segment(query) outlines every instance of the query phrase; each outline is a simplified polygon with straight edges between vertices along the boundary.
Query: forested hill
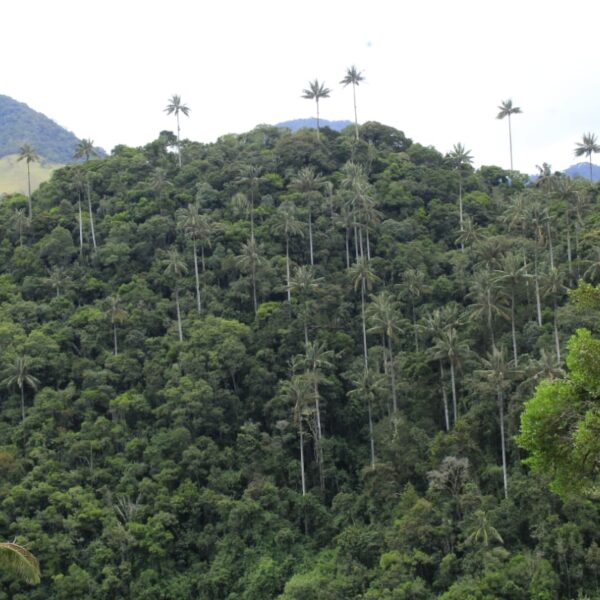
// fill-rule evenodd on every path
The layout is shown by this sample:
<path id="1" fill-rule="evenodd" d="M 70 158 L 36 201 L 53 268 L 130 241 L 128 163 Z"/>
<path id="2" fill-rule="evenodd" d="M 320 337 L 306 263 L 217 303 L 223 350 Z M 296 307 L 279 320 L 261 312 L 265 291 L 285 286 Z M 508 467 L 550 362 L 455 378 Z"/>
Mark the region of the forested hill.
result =
<path id="1" fill-rule="evenodd" d="M 2 538 L 23 544 L 40 559 L 42 584 L 30 588 L 3 575 L 0 600 L 155 600 L 542 599 L 599 598 L 600 520 L 597 504 L 581 495 L 561 500 L 521 462 L 525 454 L 514 441 L 522 408 L 540 380 L 563 377 L 567 341 L 579 326 L 597 332 L 598 312 L 578 312 L 566 297 L 581 276 L 598 282 L 597 186 L 553 174 L 527 185 L 528 178 L 492 165 L 473 170 L 469 153 L 460 144 L 447 156 L 379 123 L 366 123 L 355 142 L 353 129 L 291 132 L 270 126 L 220 138 L 215 144 L 181 143 L 181 168 L 169 131 L 143 148 L 116 147 L 110 157 L 61 168 L 32 195 L 33 219 L 28 220 L 26 197 L 9 195 L 0 205 L 0 490 Z"/>
<path id="2" fill-rule="evenodd" d="M 43 160 L 52 163 L 66 164 L 72 161 L 75 150 L 80 140 L 72 133 L 59 125 L 44 115 L 32 109 L 25 104 L 4 95 L 0 95 L 0 158 L 10 155 L 18 154 L 23 144 L 29 144 Z M 102 149 L 97 149 L 99 154 L 104 155 Z"/>

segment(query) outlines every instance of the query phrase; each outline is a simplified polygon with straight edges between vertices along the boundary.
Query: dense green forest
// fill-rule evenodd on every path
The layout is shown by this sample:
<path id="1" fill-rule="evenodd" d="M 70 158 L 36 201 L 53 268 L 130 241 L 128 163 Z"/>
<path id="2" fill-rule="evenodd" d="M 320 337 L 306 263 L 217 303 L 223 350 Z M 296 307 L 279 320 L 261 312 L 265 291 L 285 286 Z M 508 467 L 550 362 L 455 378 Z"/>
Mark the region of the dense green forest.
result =
<path id="1" fill-rule="evenodd" d="M 62 168 L 33 195 L 31 220 L 26 196 L 7 196 L 0 205 L 0 519 L 2 539 L 18 541 L 40 560 L 43 582 L 34 588 L 3 575 L 0 599 L 396 600 L 441 598 L 445 600 L 600 598 L 600 513 L 593 493 L 598 464 L 577 452 L 565 462 L 560 479 L 552 481 L 552 461 L 543 455 L 563 417 L 557 411 L 541 439 L 531 418 L 518 443 L 535 450 L 530 457 L 516 442 L 523 406 L 541 382 L 571 380 L 586 408 L 597 395 L 600 377 L 584 377 L 600 355 L 595 341 L 600 315 L 593 285 L 600 280 L 596 184 L 543 171 L 537 182 L 495 166 L 472 168 L 470 154 L 460 143 L 447 155 L 408 139 L 401 131 L 373 122 L 339 132 L 327 129 L 290 132 L 266 125 L 207 145 L 181 141 L 167 131 L 143 148 L 116 147 L 109 157 Z M 578 460 L 588 465 L 584 482 L 577 482 Z M 568 431 L 560 430 L 561 453 L 568 451 Z M 587 440 L 592 446 L 597 425 L 590 422 Z"/>

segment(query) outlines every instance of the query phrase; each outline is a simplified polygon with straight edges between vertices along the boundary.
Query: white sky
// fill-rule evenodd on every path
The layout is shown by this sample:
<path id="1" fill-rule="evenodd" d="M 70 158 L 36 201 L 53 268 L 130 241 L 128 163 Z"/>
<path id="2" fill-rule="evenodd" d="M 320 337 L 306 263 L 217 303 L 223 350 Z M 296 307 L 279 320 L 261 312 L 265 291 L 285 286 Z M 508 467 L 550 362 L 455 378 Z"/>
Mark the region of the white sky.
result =
<path id="1" fill-rule="evenodd" d="M 332 120 L 353 118 L 351 89 L 339 85 L 347 67 L 354 63 L 367 78 L 358 90 L 359 121 L 376 120 L 402 130 L 414 140 L 446 152 L 458 141 L 471 150 L 477 164 L 509 165 L 507 122 L 495 119 L 500 101 L 510 98 L 524 113 L 513 118 L 514 167 L 530 174 L 544 161 L 561 170 L 576 162 L 572 151 L 584 132 L 600 132 L 600 88 L 595 41 L 600 15 L 599 0 L 502 0 L 195 0 L 26 0 L 3 0 L 0 5 L 4 54 L 0 92 L 26 103 L 82 138 L 89 138 L 109 151 L 118 143 L 139 146 L 154 140 L 162 129 L 175 130 L 175 120 L 162 111 L 174 92 L 191 108 L 190 118 L 182 120 L 182 136 L 205 142 L 227 133 L 248 131 L 258 124 L 315 116 L 314 103 L 300 98 L 302 90 L 315 76 L 333 90 L 330 98 L 321 102 L 321 117 Z"/>

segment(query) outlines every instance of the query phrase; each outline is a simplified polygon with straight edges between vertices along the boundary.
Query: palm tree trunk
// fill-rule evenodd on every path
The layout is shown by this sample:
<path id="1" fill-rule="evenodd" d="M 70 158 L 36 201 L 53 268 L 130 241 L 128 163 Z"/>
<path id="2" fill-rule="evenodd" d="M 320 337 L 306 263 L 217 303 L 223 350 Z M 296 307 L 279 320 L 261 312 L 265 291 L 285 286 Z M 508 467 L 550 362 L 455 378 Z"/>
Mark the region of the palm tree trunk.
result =
<path id="1" fill-rule="evenodd" d="M 390 379 L 392 395 L 393 411 L 395 414 L 398 408 L 397 403 L 397 394 L 395 374 L 394 361 L 393 351 L 391 338 L 392 337 L 388 336 L 388 345 L 389 361 Z"/>
<path id="2" fill-rule="evenodd" d="M 289 246 L 289 237 L 286 233 L 286 273 L 287 291 L 287 295 L 288 303 L 291 302 L 291 298 L 290 281 L 291 277 L 290 272 Z"/>
<path id="3" fill-rule="evenodd" d="M 589 158 L 589 164 L 590 178 L 590 182 L 593 182 L 593 178 L 592 163 L 592 154 L 590 151 Z"/>
<path id="4" fill-rule="evenodd" d="M 419 344 L 417 327 L 416 320 L 416 314 L 415 307 L 414 298 L 411 297 L 412 314 L 413 328 L 415 340 L 415 351 L 419 353 Z"/>
<path id="5" fill-rule="evenodd" d="M 537 246 L 534 253 L 534 282 L 536 302 L 536 307 L 538 324 L 541 328 L 542 323 L 541 300 L 539 282 L 538 267 Z"/>
<path id="6" fill-rule="evenodd" d="M 20 386 L 20 398 L 21 404 L 22 420 L 24 423 L 25 419 L 25 409 L 24 390 L 24 386 L 22 383 Z"/>
<path id="7" fill-rule="evenodd" d="M 350 269 L 350 263 L 349 242 L 349 228 L 346 228 L 345 244 L 346 258 L 346 267 Z"/>
<path id="8" fill-rule="evenodd" d="M 553 303 L 554 314 L 553 317 L 553 326 L 554 332 L 555 346 L 557 359 L 557 363 L 559 366 L 561 362 L 560 341 L 558 332 L 557 321 L 557 305 L 556 298 L 554 298 Z"/>
<path id="9" fill-rule="evenodd" d="M 306 494 L 305 465 L 304 454 L 304 440 L 302 424 L 302 418 L 299 414 L 299 428 L 300 450 L 300 459 L 301 475 L 302 495 L 305 496 Z"/>
<path id="10" fill-rule="evenodd" d="M 315 97 L 316 101 L 317 119 L 317 141 L 320 141 L 320 122 L 319 105 L 319 101 L 318 97 Z"/>
<path id="11" fill-rule="evenodd" d="M 373 424 L 372 409 L 371 400 L 369 397 L 367 402 L 368 414 L 369 429 L 370 441 L 370 448 L 371 464 L 371 468 L 374 469 L 375 465 L 375 448 L 374 437 Z"/>
<path id="12" fill-rule="evenodd" d="M 314 265 L 313 246 L 312 220 L 312 213 L 311 208 L 309 203 L 308 221 L 309 227 L 309 241 L 310 263 L 312 267 Z"/>
<path id="13" fill-rule="evenodd" d="M 178 326 L 179 341 L 183 341 L 182 323 L 181 319 L 178 284 L 175 288 L 176 310 Z"/>
<path id="14" fill-rule="evenodd" d="M 206 269 L 205 262 L 205 257 L 204 246 L 205 245 L 201 244 L 201 256 L 202 272 L 204 273 Z"/>
<path id="15" fill-rule="evenodd" d="M 118 354 L 118 344 L 117 331 L 116 324 L 117 323 L 113 322 L 113 333 L 114 351 L 114 355 L 117 356 Z"/>
<path id="16" fill-rule="evenodd" d="M 200 290 L 199 273 L 198 265 L 197 246 L 196 241 L 194 238 L 193 241 L 194 267 L 195 277 L 196 290 L 197 308 L 198 314 L 201 315 L 202 310 Z"/>
<path id="17" fill-rule="evenodd" d="M 460 230 L 461 234 L 464 230 L 463 206 L 462 191 L 462 175 L 459 170 L 459 212 Z M 464 242 L 461 241 L 461 251 L 464 252 Z"/>
<path id="18" fill-rule="evenodd" d="M 499 408 L 500 427 L 501 437 L 502 471 L 503 469 L 503 481 L 504 495 L 507 500 L 508 498 L 507 473 L 506 454 L 505 442 L 504 419 L 504 415 L 503 396 L 501 391 L 498 391 L 497 396 Z"/>
<path id="19" fill-rule="evenodd" d="M 368 354 L 367 341 L 366 326 L 365 305 L 366 287 L 366 283 L 364 278 L 362 278 L 361 283 L 361 307 L 362 329 L 363 354 L 364 366 L 365 370 L 368 369 Z"/>
<path id="20" fill-rule="evenodd" d="M 89 179 L 89 173 L 86 179 L 86 189 L 87 193 L 88 205 L 90 220 L 90 224 L 93 246 L 95 252 L 97 248 L 96 242 L 94 222 L 93 215 L 91 197 L 91 191 Z"/>
<path id="21" fill-rule="evenodd" d="M 178 111 L 175 111 L 177 123 L 177 139 L 178 157 L 178 161 L 179 167 L 181 170 L 182 164 L 181 152 L 180 135 L 180 124 L 179 115 Z"/>
<path id="22" fill-rule="evenodd" d="M 366 237 L 367 257 L 368 261 L 372 260 L 371 259 L 370 247 L 369 230 L 368 225 L 365 227 Z"/>
<path id="23" fill-rule="evenodd" d="M 353 83 L 353 98 L 354 102 L 355 124 L 355 129 L 356 139 L 358 142 L 359 138 L 359 133 L 358 126 L 357 113 L 356 92 L 356 85 L 357 84 Z"/>
<path id="24" fill-rule="evenodd" d="M 511 328 L 512 336 L 513 350 L 515 366 L 516 368 L 518 365 L 518 356 L 516 335 L 515 314 L 515 293 L 513 288 L 511 292 Z"/>
<path id="25" fill-rule="evenodd" d="M 452 391 L 453 412 L 454 420 L 455 425 L 457 421 L 457 396 L 456 385 L 454 364 L 452 360 L 450 360 L 451 387 Z"/>
<path id="26" fill-rule="evenodd" d="M 315 411 L 317 429 L 316 430 L 316 446 L 315 450 L 317 455 L 317 460 L 319 472 L 320 488 L 323 492 L 325 488 L 324 469 L 324 461 L 322 445 L 322 434 L 320 410 L 319 396 L 318 385 L 316 379 L 316 374 L 312 373 L 315 375 L 314 387 L 315 401 Z"/>
<path id="27" fill-rule="evenodd" d="M 448 403 L 447 394 L 444 379 L 445 381 L 445 377 L 444 370 L 441 358 L 439 362 L 440 370 L 440 381 L 442 392 L 442 396 L 444 412 L 446 431 L 449 432 L 450 430 L 450 424 Z"/>
<path id="28" fill-rule="evenodd" d="M 30 168 L 30 162 L 31 161 L 27 160 L 27 166 L 28 188 L 28 214 L 30 221 L 32 218 L 32 210 L 31 189 Z"/>
<path id="29" fill-rule="evenodd" d="M 256 315 L 257 311 L 257 300 L 256 279 L 256 267 L 254 263 L 254 261 L 252 265 L 252 270 L 251 274 L 253 290 L 253 303 L 255 315 Z"/>
<path id="30" fill-rule="evenodd" d="M 548 221 L 547 224 L 548 244 L 549 250 L 550 268 L 554 270 L 554 256 L 552 240 L 550 224 Z"/>
<path id="31" fill-rule="evenodd" d="M 511 119 L 510 114 L 509 113 L 508 116 L 509 136 L 510 163 L 511 171 L 513 170 L 513 162 L 512 141 Z"/>
<path id="32" fill-rule="evenodd" d="M 79 222 L 79 232 L 80 252 L 80 256 L 84 255 L 83 254 L 83 224 L 82 215 L 81 196 L 81 192 L 79 192 L 78 206 Z"/>

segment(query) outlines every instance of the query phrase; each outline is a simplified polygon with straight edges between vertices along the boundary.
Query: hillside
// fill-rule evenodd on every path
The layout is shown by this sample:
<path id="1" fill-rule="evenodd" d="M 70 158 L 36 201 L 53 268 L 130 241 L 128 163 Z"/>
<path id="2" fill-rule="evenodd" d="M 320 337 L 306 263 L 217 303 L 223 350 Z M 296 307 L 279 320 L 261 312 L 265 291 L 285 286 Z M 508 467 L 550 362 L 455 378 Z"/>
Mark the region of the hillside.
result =
<path id="1" fill-rule="evenodd" d="M 290 131 L 295 132 L 302 128 L 308 128 L 315 129 L 317 126 L 317 119 L 312 117 L 310 118 L 295 119 L 282 122 L 276 124 L 276 127 L 286 128 L 292 130 Z M 335 131 L 341 131 L 354 123 L 352 121 L 344 120 L 336 120 L 332 121 L 324 119 L 320 119 L 320 127 L 328 127 Z"/>
<path id="2" fill-rule="evenodd" d="M 72 133 L 59 125 L 44 115 L 32 109 L 24 103 L 15 100 L 5 95 L 0 95 L 0 158 L 18 153 L 21 146 L 26 143 L 30 144 L 44 161 L 57 164 L 65 164 L 72 161 L 75 148 L 80 140 Z M 105 151 L 98 149 L 103 156 Z"/>
<path id="3" fill-rule="evenodd" d="M 116 147 L 110 157 L 61 167 L 33 194 L 31 223 L 23 196 L 7 197 L 0 204 L 0 537 L 23 544 L 40 559 L 43 579 L 33 588 L 0 574 L 0 600 L 426 600 L 599 598 L 600 509 L 581 489 L 579 475 L 598 483 L 597 414 L 600 315 L 592 286 L 583 287 L 584 310 L 566 290 L 600 281 L 597 240 L 598 185 L 551 175 L 538 185 L 493 165 L 476 169 L 408 138 L 404 132 L 371 121 L 355 131 L 297 131 L 263 125 L 243 135 L 226 135 L 213 144 L 183 142 L 180 168 L 168 132 L 142 148 Z M 553 471 L 522 463 L 528 455 L 517 443 L 521 415 L 542 380 L 557 382 L 533 421 L 547 424 L 541 446 L 569 459 L 562 473 L 569 489 L 550 492 Z M 586 430 L 575 420 L 582 406 L 592 410 Z"/>
<path id="4" fill-rule="evenodd" d="M 25 162 L 18 160 L 19 156 L 15 154 L 0 158 L 0 195 L 15 193 L 27 194 L 28 187 Z M 35 162 L 30 164 L 32 190 L 36 190 L 40 184 L 50 179 L 52 172 L 61 166 L 45 162 L 43 163 Z"/>

